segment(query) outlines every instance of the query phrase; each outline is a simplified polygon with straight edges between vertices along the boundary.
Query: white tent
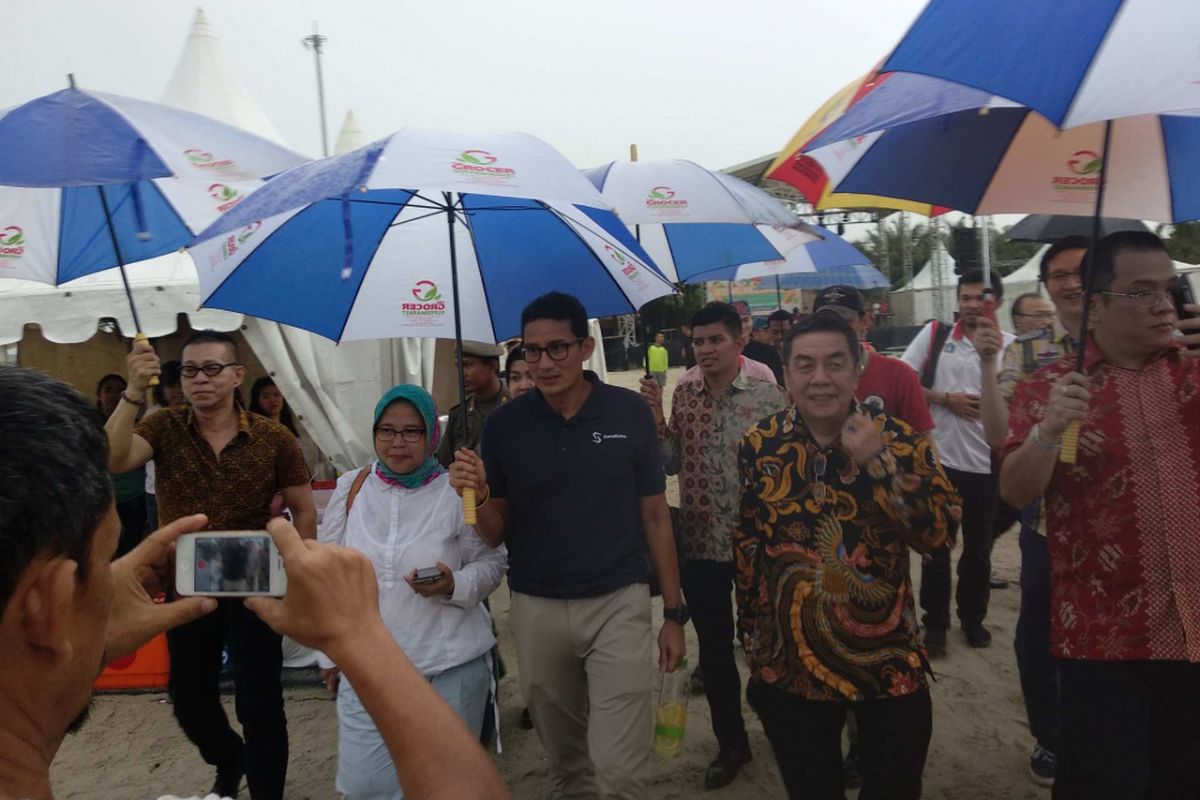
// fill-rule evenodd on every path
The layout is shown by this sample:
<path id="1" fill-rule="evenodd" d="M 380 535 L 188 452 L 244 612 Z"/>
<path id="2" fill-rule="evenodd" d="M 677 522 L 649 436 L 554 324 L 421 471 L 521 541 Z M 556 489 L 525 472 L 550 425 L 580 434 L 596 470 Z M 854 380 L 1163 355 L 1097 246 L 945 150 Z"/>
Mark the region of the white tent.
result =
<path id="1" fill-rule="evenodd" d="M 203 10 L 198 7 L 180 58 L 160 101 L 165 104 L 199 113 L 232 124 L 286 146 L 281 134 L 244 87 L 228 63 L 215 32 Z"/>
<path id="2" fill-rule="evenodd" d="M 348 110 L 335 143 L 334 154 L 339 155 L 358 149 L 368 144 L 365 134 L 353 110 Z"/>
<path id="3" fill-rule="evenodd" d="M 899 308 L 912 308 L 911 324 L 922 324 L 928 319 L 935 318 L 950 321 L 957 306 L 955 262 L 949 253 L 943 250 L 931 258 L 908 283 L 891 293 L 891 302 Z M 938 299 L 940 294 L 942 308 L 940 313 Z"/>

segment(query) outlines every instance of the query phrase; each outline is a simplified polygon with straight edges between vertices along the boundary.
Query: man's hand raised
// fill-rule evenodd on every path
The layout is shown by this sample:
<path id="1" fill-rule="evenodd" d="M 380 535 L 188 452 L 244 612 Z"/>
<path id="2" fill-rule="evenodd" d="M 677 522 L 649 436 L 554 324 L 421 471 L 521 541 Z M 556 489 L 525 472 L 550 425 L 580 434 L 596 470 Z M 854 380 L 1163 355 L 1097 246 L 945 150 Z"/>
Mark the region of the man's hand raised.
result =
<path id="1" fill-rule="evenodd" d="M 116 595 L 109 621 L 105 660 L 110 661 L 133 652 L 158 634 L 196 619 L 215 610 L 217 606 L 215 599 L 200 597 L 181 598 L 168 603 L 156 603 L 153 598 L 173 587 L 175 563 L 175 542 L 183 534 L 202 530 L 207 523 L 207 516 L 200 514 L 179 519 L 151 534 L 133 550 L 112 564 Z"/>

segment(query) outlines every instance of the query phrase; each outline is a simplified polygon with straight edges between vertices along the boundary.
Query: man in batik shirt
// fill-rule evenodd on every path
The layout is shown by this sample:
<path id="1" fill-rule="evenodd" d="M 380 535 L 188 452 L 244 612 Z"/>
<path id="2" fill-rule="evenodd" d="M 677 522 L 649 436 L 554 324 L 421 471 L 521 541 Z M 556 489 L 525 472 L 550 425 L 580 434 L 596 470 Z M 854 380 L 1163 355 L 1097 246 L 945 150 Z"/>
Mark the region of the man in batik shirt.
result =
<path id="1" fill-rule="evenodd" d="M 1181 347 L 1200 347 L 1200 319 L 1178 321 L 1169 291 L 1175 268 L 1161 240 L 1149 232 L 1121 232 L 1097 241 L 1093 257 L 1091 322 L 1082 375 L 1075 372 L 1075 357 L 1067 356 L 1019 385 L 1013 398 L 999 486 L 1007 502 L 1021 508 L 1044 494 L 1052 584 L 1051 607 L 1053 653 L 1059 658 L 1062 722 L 1053 797 L 1114 799 L 1195 797 L 1200 750 L 1200 421 L 1200 352 Z M 1073 420 L 1081 423 L 1075 464 L 1064 464 L 1059 457 L 1064 432 Z M 1184 309 L 1200 315 L 1200 306 Z"/>
<path id="2" fill-rule="evenodd" d="M 925 553 L 945 545 L 952 523 L 961 516 L 959 497 L 939 465 L 930 443 L 904 422 L 864 408 L 854 399 L 862 354 L 854 330 L 835 315 L 817 314 L 794 326 L 784 344 L 784 360 L 793 407 L 760 421 L 745 437 L 738 458 L 743 484 L 740 523 L 733 536 L 737 569 L 737 630 L 744 643 L 751 672 L 748 699 L 763 723 L 791 798 L 842 798 L 841 729 L 851 706 L 859 723 L 862 796 L 917 800 L 932 727 L 932 710 L 926 680 L 928 661 L 921 647 L 909 573 L 909 548 Z"/>
<path id="3" fill-rule="evenodd" d="M 739 356 L 744 339 L 738 310 L 726 303 L 710 302 L 691 319 L 693 347 L 703 379 L 676 384 L 669 425 L 663 415 L 661 387 L 651 379 L 642 380 L 642 389 L 657 420 L 666 473 L 679 475 L 680 509 L 684 564 L 682 575 L 683 590 L 699 640 L 699 663 L 720 753 L 705 771 L 705 788 L 718 788 L 731 782 L 751 755 L 741 708 L 741 682 L 733 649 L 734 627 L 731 595 L 735 575 L 731 537 L 739 516 L 740 485 L 737 469 L 737 454 L 743 436 L 757 421 L 787 407 L 787 395 L 773 379 L 764 380 L 748 376 Z"/>

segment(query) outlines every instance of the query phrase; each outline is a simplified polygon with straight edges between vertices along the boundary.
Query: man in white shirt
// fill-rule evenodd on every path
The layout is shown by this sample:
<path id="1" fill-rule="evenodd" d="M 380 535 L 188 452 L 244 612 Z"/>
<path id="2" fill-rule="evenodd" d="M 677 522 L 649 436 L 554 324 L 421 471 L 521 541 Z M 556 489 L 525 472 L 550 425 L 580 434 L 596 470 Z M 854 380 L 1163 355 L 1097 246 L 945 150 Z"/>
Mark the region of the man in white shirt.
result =
<path id="1" fill-rule="evenodd" d="M 961 528 L 962 553 L 958 565 L 957 611 L 968 644 L 980 648 L 990 646 L 991 635 L 984 625 L 990 596 L 990 558 L 993 520 L 998 494 L 992 470 L 991 454 L 980 415 L 982 369 L 975 342 L 985 310 L 986 274 L 975 268 L 961 275 L 957 289 L 959 320 L 951 329 L 936 321 L 925 326 L 905 351 L 901 358 L 920 374 L 935 425 L 933 433 L 944 469 L 963 499 L 963 518 Z M 937 656 L 945 652 L 946 634 L 950 624 L 950 553 L 948 547 L 935 551 L 923 567 L 921 597 L 926 633 L 926 648 Z M 1002 300 L 1003 284 L 996 278 L 993 289 L 997 304 Z M 1003 346 L 1007 346 L 1015 337 L 1005 331 Z"/>

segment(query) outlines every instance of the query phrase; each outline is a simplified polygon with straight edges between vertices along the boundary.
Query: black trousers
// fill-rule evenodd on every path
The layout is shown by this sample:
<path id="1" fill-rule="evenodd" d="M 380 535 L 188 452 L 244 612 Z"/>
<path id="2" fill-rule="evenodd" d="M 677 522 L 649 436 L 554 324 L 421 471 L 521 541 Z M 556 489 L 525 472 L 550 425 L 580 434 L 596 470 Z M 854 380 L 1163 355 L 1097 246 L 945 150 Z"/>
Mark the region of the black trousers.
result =
<path id="1" fill-rule="evenodd" d="M 699 664 L 703 674 L 705 691 L 711 715 L 714 734 L 721 749 L 748 746 L 748 738 L 741 710 L 741 683 L 734 652 L 735 627 L 732 594 L 736 569 L 734 563 L 703 560 L 686 560 L 683 565 L 682 586 L 699 642 Z"/>
<path id="2" fill-rule="evenodd" d="M 216 612 L 167 633 L 170 656 L 169 692 L 175 715 L 186 735 L 198 748 L 204 761 L 219 768 L 240 763 L 244 754 L 246 773 L 252 800 L 283 800 L 288 758 L 288 741 L 281 680 L 282 658 L 280 637 L 243 606 L 241 599 L 223 600 Z M 218 683 L 222 649 L 227 637 L 235 685 L 235 709 L 245 737 L 244 751 L 242 740 L 231 728 L 220 699 Z"/>
<path id="3" fill-rule="evenodd" d="M 775 755 L 789 798 L 808 800 L 844 800 L 844 780 L 841 747 L 841 733 L 847 712 L 852 707 L 858 721 L 859 734 L 859 766 L 863 781 L 858 800 L 920 800 L 922 789 L 922 776 L 932 732 L 932 708 L 928 688 L 905 696 L 857 703 L 809 700 L 756 680 L 750 680 L 747 691 L 748 701 L 760 718 Z"/>
<path id="4" fill-rule="evenodd" d="M 1174 661 L 1097 661 L 1060 659 L 1063 725 L 1053 796 L 1054 800 L 1172 800 L 1197 797 L 1196 778 L 1200 764 L 1200 664 Z"/>
<path id="5" fill-rule="evenodd" d="M 114 558 L 119 558 L 135 548 L 145 537 L 147 533 L 147 512 L 145 494 L 117 503 L 117 511 L 121 525 L 117 549 L 114 554 Z"/>
<path id="6" fill-rule="evenodd" d="M 1038 744 L 1053 753 L 1058 754 L 1061 729 L 1059 674 L 1058 662 L 1051 650 L 1051 579 L 1047 539 L 1028 526 L 1022 525 L 1020 533 L 1021 564 L 1020 573 L 1021 602 L 1014 643 L 1018 671 L 1030 729 Z"/>
<path id="7" fill-rule="evenodd" d="M 959 535 L 962 550 L 957 570 L 958 584 L 956 595 L 959 621 L 964 625 L 983 623 L 986 618 L 990 597 L 991 553 L 997 491 L 994 479 L 990 473 L 978 474 L 945 468 L 945 472 L 962 497 L 963 517 Z M 950 623 L 951 561 L 949 547 L 943 547 L 934 552 L 923 565 L 920 601 L 924 614 L 924 622 L 927 628 L 948 628 Z"/>

